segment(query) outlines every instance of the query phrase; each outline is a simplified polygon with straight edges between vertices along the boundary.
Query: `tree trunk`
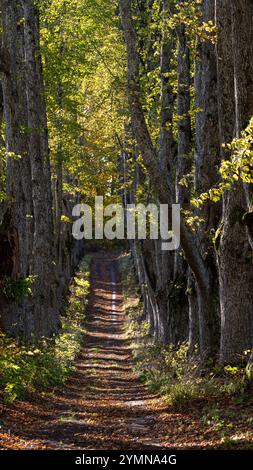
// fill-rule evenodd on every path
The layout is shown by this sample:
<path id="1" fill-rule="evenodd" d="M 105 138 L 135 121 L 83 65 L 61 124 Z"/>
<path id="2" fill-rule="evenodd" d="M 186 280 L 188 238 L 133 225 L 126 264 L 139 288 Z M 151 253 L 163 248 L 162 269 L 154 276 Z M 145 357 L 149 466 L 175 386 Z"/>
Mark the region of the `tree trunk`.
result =
<path id="1" fill-rule="evenodd" d="M 47 157 L 48 153 L 45 147 L 45 134 L 42 139 L 41 131 L 46 120 L 43 116 L 44 112 L 41 105 L 41 67 L 38 67 L 38 53 L 39 49 L 38 38 L 36 34 L 36 17 L 33 0 L 22 0 L 25 22 L 24 32 L 25 54 L 27 109 L 29 136 L 29 151 L 31 164 L 32 186 L 33 205 L 34 213 L 34 233 L 32 267 L 32 272 L 35 277 L 33 292 L 34 298 L 33 335 L 37 338 L 44 335 L 47 336 L 57 331 L 58 327 L 58 319 L 55 295 L 55 276 L 53 252 L 52 248 L 54 244 L 53 240 L 52 209 L 49 205 L 49 196 L 51 189 L 51 180 L 49 180 Z"/>
<path id="2" fill-rule="evenodd" d="M 141 103 L 141 89 L 139 79 L 139 58 L 137 48 L 137 39 L 131 14 L 131 0 L 119 0 L 122 22 L 127 50 L 128 70 L 128 93 L 134 134 L 145 163 L 154 191 L 157 195 L 160 202 L 171 205 L 173 201 L 174 190 L 170 185 L 171 176 L 161 173 L 156 151 L 153 144 L 145 121 L 145 117 Z M 182 220 L 181 227 L 181 245 L 183 249 L 187 260 L 196 278 L 198 285 L 198 291 L 202 293 L 202 300 L 199 304 L 203 310 L 202 314 L 203 318 L 202 327 L 210 328 L 210 317 L 213 313 L 210 307 L 204 302 L 209 302 L 213 287 L 209 271 L 195 242 L 193 234 L 188 231 Z M 212 335 L 209 331 L 201 343 L 201 348 L 202 356 L 205 358 L 213 353 L 213 339 Z"/>
<path id="3" fill-rule="evenodd" d="M 191 125 L 190 110 L 191 106 L 190 89 L 191 82 L 190 73 L 190 54 L 186 32 L 186 28 L 184 24 L 181 24 L 178 28 L 177 34 L 178 38 L 178 93 L 177 97 L 178 131 L 178 141 L 177 164 L 177 179 L 176 183 L 177 201 L 184 207 L 189 204 L 189 189 L 179 184 L 181 179 L 186 175 L 189 174 L 192 168 L 191 147 L 191 139 L 192 135 L 191 130 Z M 183 2 L 180 0 L 179 5 Z"/>
<path id="4" fill-rule="evenodd" d="M 27 127 L 27 114 L 24 71 L 23 62 L 24 58 L 23 31 L 21 20 L 22 12 L 19 2 L 3 0 L 2 5 L 3 37 L 3 55 L 5 59 L 2 79 L 5 127 L 5 137 L 7 160 L 7 194 L 12 202 L 5 202 L 0 230 L 1 261 L 0 272 L 1 284 L 10 281 L 17 282 L 29 275 L 30 251 L 32 245 L 32 229 L 33 225 L 32 218 L 31 177 L 29 157 L 27 151 L 27 136 L 24 131 Z M 0 323 L 3 330 L 14 335 L 26 335 L 26 328 L 31 316 L 31 306 L 28 299 L 17 302 L 7 298 L 1 294 L 1 318 Z M 22 155 L 22 159 L 13 157 Z"/>
<path id="5" fill-rule="evenodd" d="M 246 228 L 243 222 L 243 215 L 247 210 L 247 201 L 242 183 L 239 181 L 234 191 L 230 191 L 223 196 L 223 219 L 218 240 L 217 253 L 219 265 L 221 316 L 221 341 L 220 360 L 224 363 L 238 362 L 242 359 L 244 351 L 252 347 L 253 329 L 253 296 L 252 291 L 253 277 L 252 254 L 248 240 Z M 219 115 L 221 143 L 227 143 L 240 133 L 249 118 L 253 114 L 252 97 L 252 3 L 248 1 L 233 2 L 217 0 L 217 12 L 218 42 L 217 46 Z"/>
<path id="6" fill-rule="evenodd" d="M 220 150 L 218 116 L 217 85 L 217 68 L 215 46 L 208 38 L 202 42 L 198 42 L 195 72 L 195 85 L 196 105 L 199 110 L 196 115 L 195 171 L 195 190 L 198 196 L 203 192 L 207 191 L 218 183 L 219 177 L 218 170 L 220 163 Z M 200 227 L 196 236 L 198 238 L 200 249 L 209 269 L 209 286 L 203 290 L 200 285 L 196 287 L 199 305 L 200 345 L 203 343 L 203 338 L 209 337 L 211 342 L 211 348 L 214 353 L 218 351 L 219 337 L 219 310 L 217 272 L 217 268 L 215 260 L 215 254 L 213 245 L 210 241 L 210 233 L 215 231 L 220 220 L 221 213 L 219 204 L 208 201 L 203 208 L 195 213 L 205 222 Z M 215 0 L 203 0 L 203 19 L 205 22 L 214 21 L 215 15 Z M 204 331 L 206 327 L 209 331 Z"/>

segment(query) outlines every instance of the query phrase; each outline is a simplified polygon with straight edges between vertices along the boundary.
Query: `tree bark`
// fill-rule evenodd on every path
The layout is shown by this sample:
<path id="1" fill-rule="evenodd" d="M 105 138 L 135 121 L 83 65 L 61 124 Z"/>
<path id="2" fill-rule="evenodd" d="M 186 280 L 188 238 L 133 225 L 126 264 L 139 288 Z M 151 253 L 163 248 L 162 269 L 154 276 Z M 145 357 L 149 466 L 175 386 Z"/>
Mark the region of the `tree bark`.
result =
<path id="1" fill-rule="evenodd" d="M 48 165 L 48 147 L 44 127 L 46 122 L 44 105 L 42 105 L 41 88 L 42 79 L 41 75 L 42 71 L 38 60 L 39 54 L 38 34 L 36 34 L 36 15 L 33 0 L 22 0 L 25 21 L 24 30 L 25 64 L 26 78 L 27 111 L 29 134 L 29 151 L 31 167 L 34 223 L 33 255 L 31 265 L 31 270 L 35 278 L 33 289 L 33 304 L 34 308 L 32 334 L 36 339 L 41 336 L 47 336 L 56 332 L 59 326 L 59 322 L 56 305 L 55 290 L 56 284 L 53 252 L 54 240 L 53 242 L 52 208 L 49 204 L 52 199 L 51 192 L 51 180 Z"/>
<path id="2" fill-rule="evenodd" d="M 180 24 L 177 31 L 178 43 L 178 92 L 177 97 L 178 131 L 177 169 L 177 179 L 176 184 L 177 200 L 183 207 L 189 205 L 189 189 L 179 184 L 181 179 L 186 175 L 189 174 L 192 168 L 192 157 L 191 159 L 192 141 L 191 123 L 190 112 L 191 105 L 190 88 L 191 83 L 190 72 L 190 54 L 186 32 L 186 27 L 184 24 Z M 181 0 L 177 3 L 182 4 Z"/>
<path id="3" fill-rule="evenodd" d="M 198 42 L 196 63 L 195 70 L 195 84 L 196 106 L 199 110 L 197 111 L 196 118 L 195 161 L 195 189 L 197 196 L 207 191 L 218 183 L 219 179 L 219 175 L 218 171 L 221 159 L 220 152 L 217 89 L 217 66 L 216 59 L 215 46 L 208 37 L 205 41 Z M 217 228 L 221 215 L 220 205 L 211 201 L 207 201 L 205 205 L 199 210 L 195 214 L 205 221 L 201 224 L 196 237 L 199 241 L 199 246 L 206 263 L 209 267 L 210 283 L 209 289 L 205 291 L 197 286 L 198 302 L 200 306 L 206 305 L 207 311 L 203 317 L 202 313 L 202 307 L 199 308 L 200 344 L 207 335 L 212 343 L 212 350 L 218 352 L 219 346 L 219 298 L 217 277 L 217 269 L 213 244 L 210 240 L 210 233 L 214 232 Z M 205 22 L 214 21 L 215 17 L 215 0 L 204 0 L 202 8 L 203 12 L 203 19 Z"/>
<path id="4" fill-rule="evenodd" d="M 230 191 L 224 194 L 223 201 L 223 217 L 218 240 L 217 253 L 219 265 L 220 296 L 221 312 L 221 341 L 220 360 L 224 363 L 238 362 L 242 359 L 244 351 L 251 348 L 253 335 L 253 301 L 252 290 L 253 276 L 252 255 L 243 218 L 243 214 L 247 211 L 247 200 L 242 183 L 238 182 L 234 191 Z M 233 2 L 217 0 L 216 4 L 217 12 L 218 41 L 217 45 L 219 116 L 221 143 L 229 143 L 247 124 L 247 119 L 253 114 L 252 97 L 252 3 L 248 1 Z"/>
<path id="5" fill-rule="evenodd" d="M 29 274 L 30 250 L 32 243 L 32 210 L 30 161 L 27 151 L 27 136 L 24 131 L 27 127 L 27 113 L 25 87 L 25 80 L 23 62 L 24 58 L 23 29 L 21 21 L 22 15 L 22 10 L 19 2 L 3 0 L 2 4 L 3 42 L 2 53 L 5 59 L 2 79 L 5 126 L 5 136 L 7 167 L 7 193 L 8 199 L 4 205 L 0 231 L 1 260 L 0 273 L 1 280 L 4 284 L 8 278 L 16 282 L 24 278 Z M 1 293 L 1 329 L 15 335 L 26 335 L 26 329 L 31 313 L 31 306 L 28 298 L 18 303 L 6 298 Z M 14 155 L 23 157 L 15 159 Z"/>

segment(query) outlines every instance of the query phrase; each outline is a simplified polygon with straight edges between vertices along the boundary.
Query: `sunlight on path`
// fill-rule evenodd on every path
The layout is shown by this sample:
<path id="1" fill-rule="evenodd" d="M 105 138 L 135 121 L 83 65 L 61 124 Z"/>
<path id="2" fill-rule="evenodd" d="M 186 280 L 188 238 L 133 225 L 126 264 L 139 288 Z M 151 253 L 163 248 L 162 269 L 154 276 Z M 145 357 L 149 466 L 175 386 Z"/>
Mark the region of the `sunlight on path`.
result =
<path id="1" fill-rule="evenodd" d="M 145 387 L 133 371 L 134 364 L 130 344 L 125 331 L 125 321 L 123 300 L 116 256 L 112 254 L 99 253 L 94 255 L 91 276 L 91 290 L 87 318 L 84 346 L 76 365 L 76 371 L 68 382 L 63 390 L 37 395 L 36 402 L 26 403 L 26 420 L 28 424 L 26 428 L 19 429 L 20 418 L 17 418 L 16 434 L 22 436 L 21 448 L 32 449 L 50 448 L 55 449 L 107 449 L 123 450 L 134 449 L 151 449 L 162 446 L 166 446 L 165 439 L 161 430 L 161 419 L 164 406 L 159 398 Z"/>

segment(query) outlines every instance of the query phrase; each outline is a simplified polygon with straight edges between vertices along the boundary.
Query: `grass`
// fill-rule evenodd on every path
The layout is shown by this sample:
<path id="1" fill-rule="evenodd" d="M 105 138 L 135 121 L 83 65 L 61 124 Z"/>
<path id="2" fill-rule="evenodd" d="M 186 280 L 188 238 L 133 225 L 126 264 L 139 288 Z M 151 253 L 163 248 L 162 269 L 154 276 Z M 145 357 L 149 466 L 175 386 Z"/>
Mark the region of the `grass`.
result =
<path id="1" fill-rule="evenodd" d="M 12 403 L 16 399 L 24 397 L 27 392 L 42 388 L 56 387 L 63 386 L 74 368 L 74 362 L 81 349 L 84 332 L 85 316 L 85 312 L 88 299 L 90 284 L 89 280 L 90 274 L 91 257 L 86 256 L 80 265 L 79 270 L 70 287 L 70 295 L 66 309 L 62 318 L 62 328 L 59 335 L 51 339 L 43 338 L 39 345 L 28 347 L 20 344 L 12 338 L 4 334 L 0 334 L 0 387 L 2 398 L 5 403 Z"/>

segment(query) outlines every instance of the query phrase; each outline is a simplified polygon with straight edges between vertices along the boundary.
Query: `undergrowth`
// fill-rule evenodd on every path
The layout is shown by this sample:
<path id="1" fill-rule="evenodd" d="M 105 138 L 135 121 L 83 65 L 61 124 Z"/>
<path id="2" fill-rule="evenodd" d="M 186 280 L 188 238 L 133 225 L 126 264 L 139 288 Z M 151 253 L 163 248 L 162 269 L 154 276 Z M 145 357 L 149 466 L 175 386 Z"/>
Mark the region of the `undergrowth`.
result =
<path id="1" fill-rule="evenodd" d="M 214 365 L 206 366 L 203 370 L 203 365 L 199 360 L 197 350 L 194 357 L 189 358 L 187 343 L 180 344 L 177 348 L 170 346 L 165 346 L 155 341 L 149 334 L 149 327 L 143 315 L 143 306 L 134 272 L 134 266 L 129 254 L 124 254 L 120 259 L 119 265 L 121 274 L 123 291 L 125 300 L 125 306 L 128 322 L 128 334 L 132 342 L 132 346 L 135 358 L 135 369 L 142 381 L 148 385 L 152 391 L 157 392 L 164 396 L 167 402 L 175 408 L 181 409 L 197 403 L 204 403 L 209 400 L 218 400 L 224 397 L 244 401 L 245 384 L 243 379 L 244 375 L 244 368 L 228 366 Z"/>
<path id="2" fill-rule="evenodd" d="M 74 370 L 74 361 L 81 349 L 84 331 L 85 311 L 88 300 L 91 257 L 87 255 L 80 264 L 79 271 L 73 280 L 70 287 L 70 296 L 64 314 L 61 319 L 62 326 L 60 334 L 51 339 L 42 339 L 38 345 L 28 347 L 20 344 L 12 338 L 4 334 L 0 334 L 0 392 L 5 403 L 12 403 L 15 399 L 24 397 L 25 393 L 29 391 L 33 391 L 39 388 L 58 387 L 64 385 L 69 375 Z"/>
<path id="3" fill-rule="evenodd" d="M 136 370 L 144 382 L 154 391 L 159 391 L 174 408 L 181 409 L 195 404 L 196 402 L 204 404 L 206 400 L 213 399 L 220 399 L 225 397 L 236 398 L 243 398 L 244 392 L 243 369 L 236 367 L 223 367 L 219 365 L 207 368 L 203 371 L 201 364 L 197 356 L 191 359 L 188 356 L 188 344 L 183 342 L 178 348 L 166 347 L 158 343 L 143 341 L 145 342 L 136 349 Z"/>

